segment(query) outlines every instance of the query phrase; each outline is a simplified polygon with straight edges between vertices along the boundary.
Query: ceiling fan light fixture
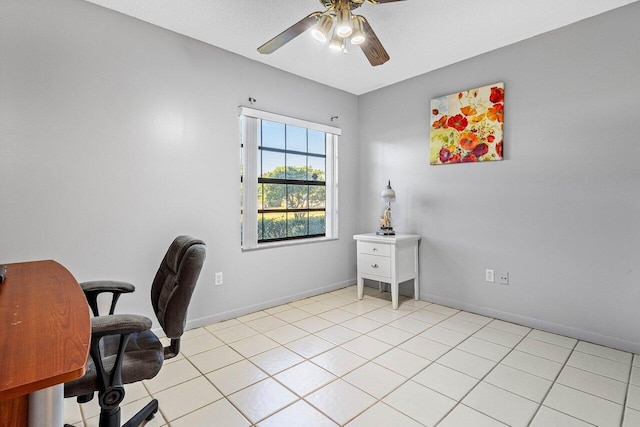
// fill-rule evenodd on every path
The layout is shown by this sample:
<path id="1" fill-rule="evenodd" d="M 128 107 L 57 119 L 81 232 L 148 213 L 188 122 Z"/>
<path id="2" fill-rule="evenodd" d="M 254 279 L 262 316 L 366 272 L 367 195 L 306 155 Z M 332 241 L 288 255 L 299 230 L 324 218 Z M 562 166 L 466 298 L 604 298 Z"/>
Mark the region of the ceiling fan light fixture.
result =
<path id="1" fill-rule="evenodd" d="M 328 40 L 330 31 L 333 25 L 333 21 L 330 15 L 323 15 L 319 20 L 312 30 L 312 36 L 317 40 L 322 43 L 324 43 Z"/>
<path id="2" fill-rule="evenodd" d="M 338 36 L 343 38 L 348 37 L 352 34 L 353 30 L 351 26 L 351 12 L 347 3 L 346 7 L 342 2 L 341 4 L 342 6 L 337 9 L 336 13 L 337 23 L 336 27 L 335 32 Z"/>
<path id="3" fill-rule="evenodd" d="M 352 44 L 357 45 L 362 44 L 366 38 L 363 29 L 362 21 L 358 16 L 354 15 L 352 19 L 353 27 L 353 32 L 350 39 Z"/>
<path id="4" fill-rule="evenodd" d="M 335 31 L 330 41 L 329 45 L 330 49 L 337 51 L 342 51 L 343 49 L 344 39 L 337 35 Z"/>

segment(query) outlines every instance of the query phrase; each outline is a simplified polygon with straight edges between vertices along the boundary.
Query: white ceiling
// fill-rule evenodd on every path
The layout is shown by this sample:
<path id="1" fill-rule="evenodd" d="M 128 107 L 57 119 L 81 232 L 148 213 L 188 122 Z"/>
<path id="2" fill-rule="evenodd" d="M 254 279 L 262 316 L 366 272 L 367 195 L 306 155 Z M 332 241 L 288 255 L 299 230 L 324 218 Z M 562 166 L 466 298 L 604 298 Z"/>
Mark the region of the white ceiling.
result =
<path id="1" fill-rule="evenodd" d="M 259 55 L 256 48 L 310 13 L 323 9 L 319 0 L 86 0 L 91 2 L 289 72 L 358 95 L 389 85 L 569 24 L 636 1 L 631 0 L 408 0 L 378 5 L 364 4 L 357 13 L 365 16 L 390 55 L 391 60 L 380 66 L 372 67 L 358 47 L 349 47 L 349 54 L 336 53 L 315 41 L 308 31 L 270 55 Z"/>

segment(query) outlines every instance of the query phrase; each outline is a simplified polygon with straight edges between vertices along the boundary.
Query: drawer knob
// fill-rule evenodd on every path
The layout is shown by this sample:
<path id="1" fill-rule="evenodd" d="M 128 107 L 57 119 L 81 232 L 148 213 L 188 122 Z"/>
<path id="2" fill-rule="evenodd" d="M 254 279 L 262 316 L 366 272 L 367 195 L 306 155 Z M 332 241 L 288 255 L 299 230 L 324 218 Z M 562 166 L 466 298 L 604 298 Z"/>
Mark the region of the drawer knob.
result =
<path id="1" fill-rule="evenodd" d="M 378 249 L 374 247 L 372 250 L 374 252 L 376 252 Z"/>
<path id="2" fill-rule="evenodd" d="M 374 268 L 378 268 L 379 267 L 378 264 L 372 264 L 371 267 Z"/>

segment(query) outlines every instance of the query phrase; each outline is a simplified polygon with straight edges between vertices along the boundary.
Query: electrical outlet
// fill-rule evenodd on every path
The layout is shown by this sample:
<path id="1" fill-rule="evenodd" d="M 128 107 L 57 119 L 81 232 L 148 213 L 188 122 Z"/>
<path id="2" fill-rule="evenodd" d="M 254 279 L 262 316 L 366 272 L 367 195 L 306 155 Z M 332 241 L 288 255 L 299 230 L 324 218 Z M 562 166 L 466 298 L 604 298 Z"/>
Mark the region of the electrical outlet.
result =
<path id="1" fill-rule="evenodd" d="M 500 272 L 498 278 L 499 284 L 505 285 L 509 285 L 509 273 L 507 272 Z"/>
<path id="2" fill-rule="evenodd" d="M 485 281 L 488 282 L 494 283 L 495 280 L 494 275 L 494 270 L 492 269 L 486 269 L 485 276 Z"/>
<path id="3" fill-rule="evenodd" d="M 218 286 L 223 284 L 223 273 L 221 272 L 216 272 L 215 275 L 215 285 Z"/>

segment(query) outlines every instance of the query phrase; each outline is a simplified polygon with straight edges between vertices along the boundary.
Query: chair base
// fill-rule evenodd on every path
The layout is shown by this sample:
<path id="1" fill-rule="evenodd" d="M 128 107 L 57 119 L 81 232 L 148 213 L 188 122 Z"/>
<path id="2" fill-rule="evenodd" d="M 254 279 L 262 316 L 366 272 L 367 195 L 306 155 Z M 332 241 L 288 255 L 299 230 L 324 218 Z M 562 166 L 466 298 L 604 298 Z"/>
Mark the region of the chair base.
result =
<path id="1" fill-rule="evenodd" d="M 137 427 L 141 425 L 143 421 L 149 421 L 153 419 L 159 408 L 157 399 L 154 399 L 151 401 L 135 415 L 128 421 L 122 427 Z"/>

